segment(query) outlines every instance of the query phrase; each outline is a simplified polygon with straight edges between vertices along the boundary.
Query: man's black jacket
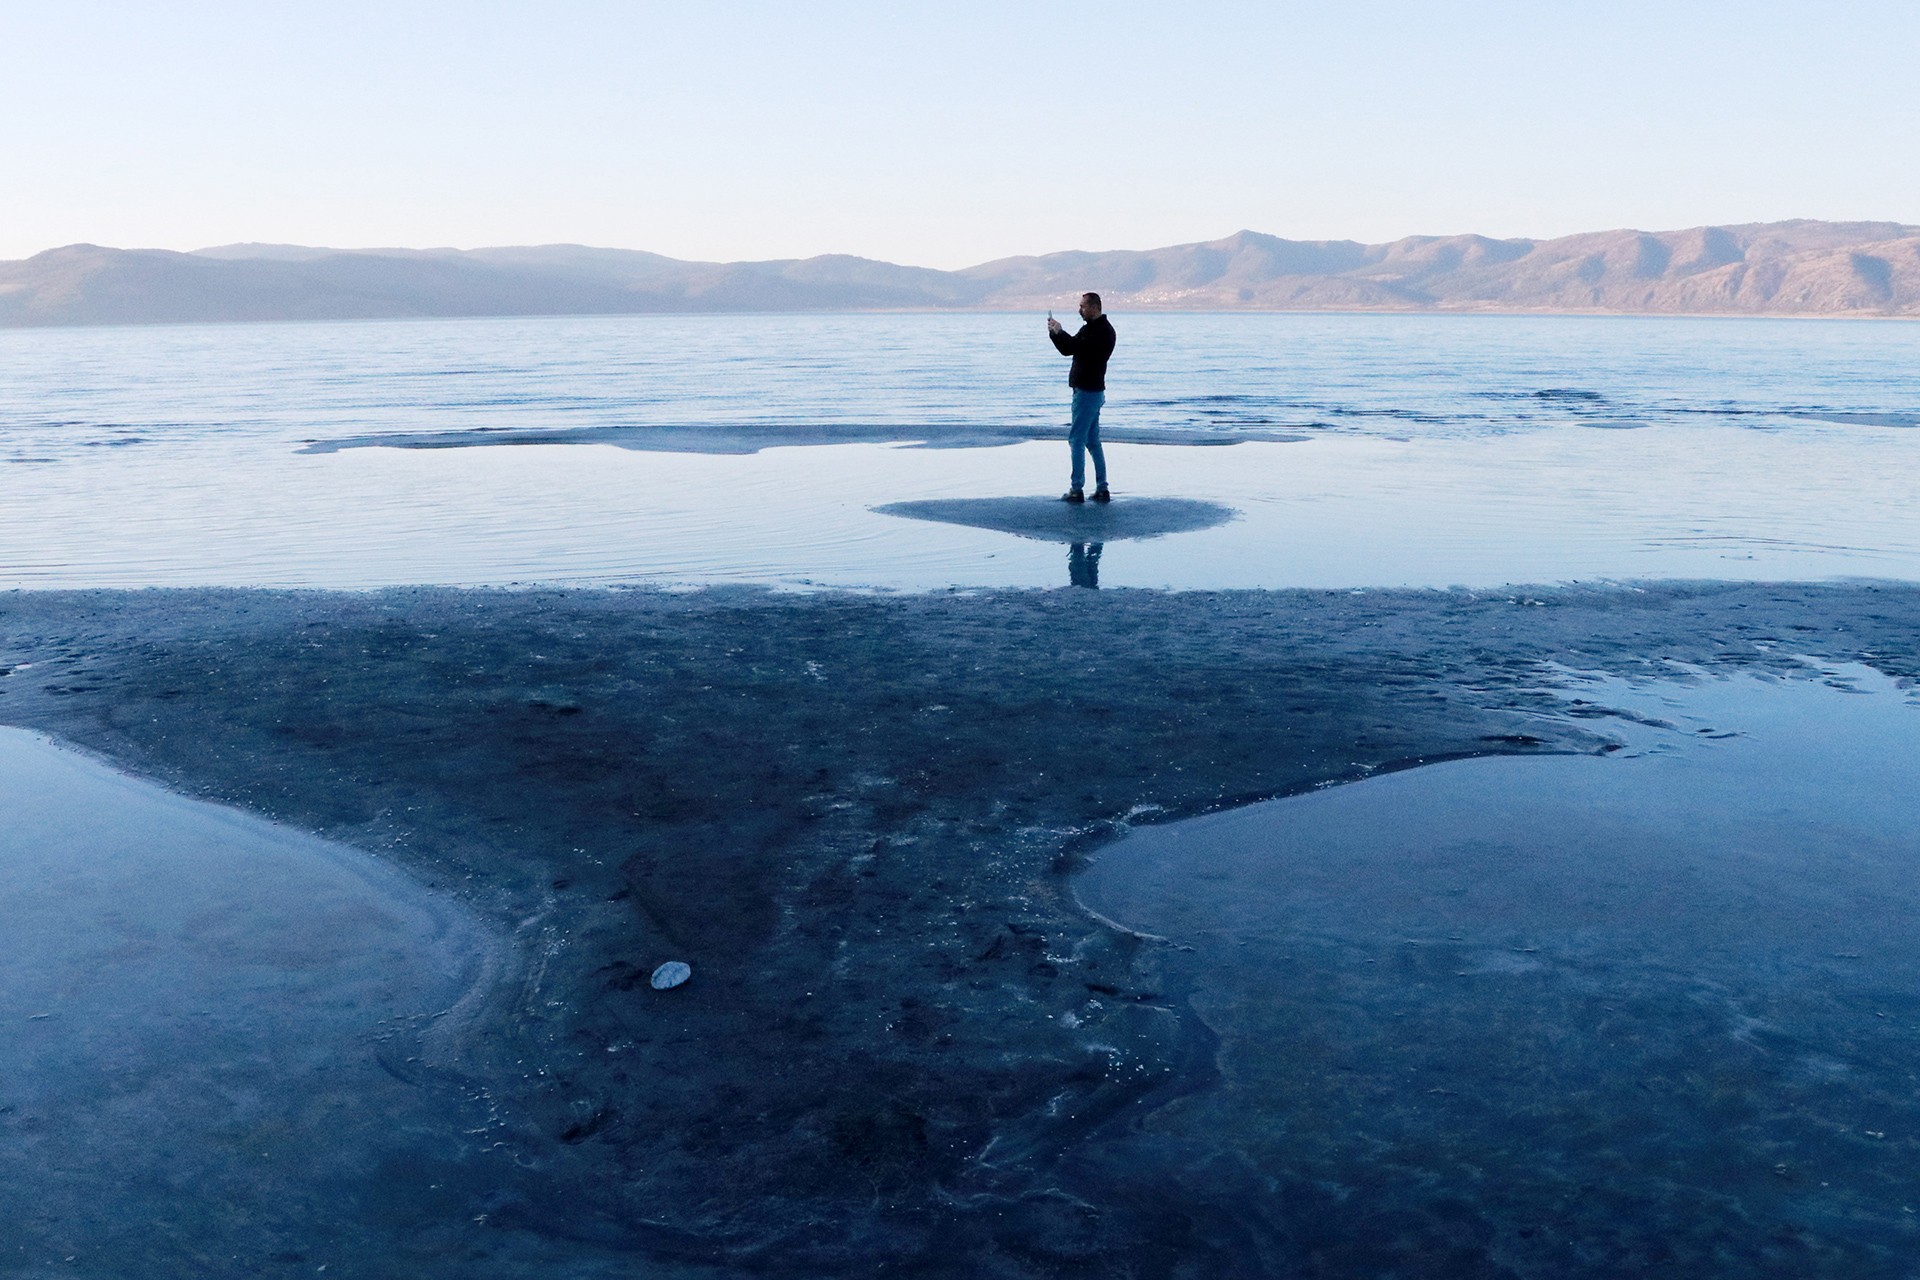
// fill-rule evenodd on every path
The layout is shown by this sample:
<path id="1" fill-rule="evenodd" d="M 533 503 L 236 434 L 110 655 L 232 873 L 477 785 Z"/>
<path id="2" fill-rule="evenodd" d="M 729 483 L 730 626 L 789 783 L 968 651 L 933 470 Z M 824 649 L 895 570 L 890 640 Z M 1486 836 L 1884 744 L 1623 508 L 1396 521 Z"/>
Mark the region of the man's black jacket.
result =
<path id="1" fill-rule="evenodd" d="M 1061 353 L 1072 357 L 1068 381 L 1071 388 L 1087 391 L 1105 391 L 1105 369 L 1116 344 L 1116 333 L 1104 314 L 1086 323 L 1076 334 L 1050 333 L 1052 342 Z"/>

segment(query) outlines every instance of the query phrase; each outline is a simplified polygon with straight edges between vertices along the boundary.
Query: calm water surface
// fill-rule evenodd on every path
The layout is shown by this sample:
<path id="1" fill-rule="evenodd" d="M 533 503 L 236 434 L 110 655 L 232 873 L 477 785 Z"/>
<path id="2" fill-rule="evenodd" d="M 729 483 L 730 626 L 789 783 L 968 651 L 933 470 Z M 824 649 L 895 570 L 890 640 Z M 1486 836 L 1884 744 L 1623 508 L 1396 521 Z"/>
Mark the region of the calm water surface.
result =
<path id="1" fill-rule="evenodd" d="M 1418 1273 L 1431 1276 L 1910 1276 L 1920 1237 L 1913 1172 L 1920 1118 L 1912 1066 L 1920 1046 L 1920 963 L 1911 923 L 1920 904 L 1919 698 L 1876 670 L 1809 665 L 1806 679 L 1698 678 L 1646 684 L 1576 679 L 1571 693 L 1620 717 L 1586 721 L 1621 744 L 1616 755 L 1488 758 L 1441 764 L 1132 833 L 1098 855 L 1078 887 L 1091 908 L 1154 936 L 1169 986 L 1210 1029 L 1216 1073 L 1201 1089 L 1085 1153 L 1084 1176 L 1146 1180 L 1216 1206 L 1270 1275 L 1358 1276 Z"/>
<path id="2" fill-rule="evenodd" d="M 8 585 L 281 584 L 751 581 L 914 588 L 1064 583 L 1063 548 L 878 516 L 869 508 L 895 499 L 1055 495 L 1065 477 L 1064 448 L 1048 439 L 994 448 L 912 449 L 983 426 L 1043 437 L 1064 427 L 1064 368 L 1032 316 L 967 314 L 562 318 L 80 329 L 0 332 L 0 582 Z M 1115 485 L 1123 496 L 1215 497 L 1242 512 L 1227 529 L 1108 549 L 1103 583 L 1183 587 L 1491 584 L 1605 577 L 1919 577 L 1920 327 L 1906 324 L 1687 319 L 1256 315 L 1121 315 L 1106 425 L 1166 443 L 1112 445 Z M 475 432 L 615 430 L 625 443 L 748 427 L 868 439 L 724 457 L 595 444 L 303 452 L 310 444 L 395 433 L 470 444 Z M 1204 441 L 1275 435 L 1299 440 L 1199 448 Z"/>

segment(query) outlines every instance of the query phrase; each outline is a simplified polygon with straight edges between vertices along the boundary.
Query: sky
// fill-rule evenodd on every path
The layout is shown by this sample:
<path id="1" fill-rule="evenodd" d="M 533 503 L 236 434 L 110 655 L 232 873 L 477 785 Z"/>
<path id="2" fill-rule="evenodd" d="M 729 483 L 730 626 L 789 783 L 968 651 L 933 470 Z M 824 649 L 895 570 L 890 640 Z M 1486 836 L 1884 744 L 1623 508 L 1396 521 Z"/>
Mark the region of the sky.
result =
<path id="1" fill-rule="evenodd" d="M 1415 233 L 1548 237 L 1623 226 L 1651 230 L 1799 217 L 1920 221 L 1920 1 L 1725 4 L 1715 0 L 1502 3 L 1348 0 L 1340 4 L 972 0 L 962 5 L 576 0 L 217 3 L 0 0 L 0 259 L 76 242 L 182 250 L 243 240 L 357 247 L 586 243 L 716 261 L 847 253 L 942 269 L 1060 249 L 1153 248 L 1255 230 L 1293 238 L 1384 241 Z"/>

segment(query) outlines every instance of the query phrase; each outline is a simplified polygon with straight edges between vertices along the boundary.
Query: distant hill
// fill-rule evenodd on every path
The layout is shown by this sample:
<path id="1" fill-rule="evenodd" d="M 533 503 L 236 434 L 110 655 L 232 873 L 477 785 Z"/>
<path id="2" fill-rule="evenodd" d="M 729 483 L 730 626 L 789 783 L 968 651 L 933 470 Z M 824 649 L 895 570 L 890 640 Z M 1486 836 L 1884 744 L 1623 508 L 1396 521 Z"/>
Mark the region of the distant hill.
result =
<path id="1" fill-rule="evenodd" d="M 1063 308 L 1081 290 L 1098 289 L 1113 310 L 1338 310 L 1920 316 L 1920 227 L 1895 223 L 1790 221 L 1661 232 L 1605 231 L 1539 241 L 1476 236 L 1414 237 L 1376 246 L 1349 241 L 1291 241 L 1246 230 L 1221 240 L 1144 251 L 1072 252 L 1005 259 L 949 273 L 846 256 L 736 263 L 689 262 L 638 251 L 564 245 L 481 249 L 331 249 L 245 243 L 185 253 L 75 245 L 0 264 L 0 326 L 670 312 Z"/>

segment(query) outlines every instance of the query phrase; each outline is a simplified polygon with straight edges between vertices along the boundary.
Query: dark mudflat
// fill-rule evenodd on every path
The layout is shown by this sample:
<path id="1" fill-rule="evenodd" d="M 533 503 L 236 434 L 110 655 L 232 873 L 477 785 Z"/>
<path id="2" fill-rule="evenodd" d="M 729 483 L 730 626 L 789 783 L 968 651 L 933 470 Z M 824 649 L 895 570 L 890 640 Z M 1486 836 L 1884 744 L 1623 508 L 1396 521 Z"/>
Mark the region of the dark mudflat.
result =
<path id="1" fill-rule="evenodd" d="M 1897 678 L 1920 676 L 1920 590 L 1905 586 L 1664 586 L 1495 592 L 1010 592 L 902 597 L 715 591 L 86 592 L 0 594 L 0 722 L 47 728 L 158 780 L 375 851 L 494 920 L 524 959 L 461 1047 L 521 1180 L 476 1213 L 447 1208 L 448 1258 L 472 1275 L 1227 1276 L 1260 1274 L 1268 1219 L 1214 1182 L 1161 1179 L 1110 1138 L 1187 1143 L 1162 1124 L 1214 1089 L 1220 1067 L 1200 1006 L 1159 985 L 1158 947 L 1088 916 L 1069 890 L 1081 857 L 1147 816 L 1179 817 L 1448 757 L 1602 751 L 1617 719 L 1604 704 L 1573 706 L 1550 691 L 1567 670 L 1643 675 L 1683 660 L 1718 672 L 1805 673 L 1794 654 L 1863 661 Z M 1321 1186 L 1390 1259 L 1369 1274 L 1545 1277 L 1504 1257 L 1470 1182 Z M 192 1257 L 194 1275 L 313 1275 L 315 1239 L 345 1251 L 327 1274 L 392 1275 L 393 1240 L 280 1223 L 270 1249 L 246 1215 L 213 1216 Z M 97 1220 L 42 1218 L 35 1237 L 90 1256 L 91 1275 L 148 1274 Z M 1844 1221 L 1754 1221 L 1813 1240 L 1796 1275 L 1860 1275 Z M 444 1186 L 431 1168 L 386 1168 L 378 1190 L 412 1233 Z M 1602 1212 L 1554 1275 L 1617 1276 Z M 58 1129 L 0 1080 L 0 1142 Z M 1675 1269 L 1690 1276 L 1752 1276 L 1737 1255 L 1700 1252 Z M 1449 991 L 1467 1020 L 1503 1016 L 1492 986 Z M 206 1153 L 240 1178 L 270 1130 Z M 122 1181 L 147 1175 L 132 1159 L 86 1201 L 111 1218 Z M 655 992 L 648 977 L 666 959 L 692 964 L 691 982 Z M 1302 1201 L 1297 1242 L 1330 1219 Z M 33 1205 L 33 1187 L 5 1186 L 0 1201 Z"/>

